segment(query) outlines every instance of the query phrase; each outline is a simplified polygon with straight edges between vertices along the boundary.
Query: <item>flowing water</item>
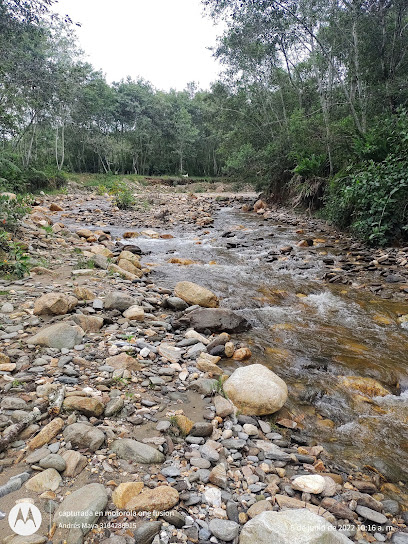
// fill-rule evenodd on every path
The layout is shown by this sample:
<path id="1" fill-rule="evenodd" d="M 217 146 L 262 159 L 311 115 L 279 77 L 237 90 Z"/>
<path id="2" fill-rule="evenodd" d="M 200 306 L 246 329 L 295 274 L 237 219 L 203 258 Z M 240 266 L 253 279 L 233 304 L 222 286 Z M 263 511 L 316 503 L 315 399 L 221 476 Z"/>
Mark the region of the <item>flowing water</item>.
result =
<path id="1" fill-rule="evenodd" d="M 384 300 L 352 287 L 327 284 L 319 279 L 323 274 L 319 249 L 307 250 L 295 247 L 301 236 L 295 233 L 295 228 L 264 220 L 257 215 L 240 212 L 232 208 L 222 208 L 216 212 L 214 226 L 206 231 L 185 227 L 159 231 L 175 236 L 170 239 L 153 239 L 142 235 L 133 241 L 146 253 L 143 263 L 152 269 L 152 282 L 167 287 L 173 287 L 177 281 L 188 280 L 208 287 L 220 297 L 222 306 L 241 312 L 253 325 L 253 329 L 235 339 L 250 345 L 253 355 L 249 363 L 263 363 L 287 381 L 289 389 L 286 418 L 294 420 L 337 458 L 359 466 L 370 465 L 392 480 L 408 480 L 408 330 L 397 321 L 397 315 L 408 314 L 408 305 Z M 346 376 L 356 376 L 378 380 L 388 391 L 383 391 L 354 385 Z M 269 250 L 287 245 L 295 246 L 294 256 L 267 262 Z M 168 263 L 171 258 L 192 259 L 198 263 L 187 266 Z M 336 261 L 339 256 L 335 249 L 327 247 L 323 250 Z M 245 364 L 228 361 L 223 367 L 233 371 L 234 365 Z M 111 228 L 112 234 L 120 235 L 124 229 Z M 229 238 L 221 236 L 230 230 Z M 235 246 L 227 250 L 227 243 Z"/>

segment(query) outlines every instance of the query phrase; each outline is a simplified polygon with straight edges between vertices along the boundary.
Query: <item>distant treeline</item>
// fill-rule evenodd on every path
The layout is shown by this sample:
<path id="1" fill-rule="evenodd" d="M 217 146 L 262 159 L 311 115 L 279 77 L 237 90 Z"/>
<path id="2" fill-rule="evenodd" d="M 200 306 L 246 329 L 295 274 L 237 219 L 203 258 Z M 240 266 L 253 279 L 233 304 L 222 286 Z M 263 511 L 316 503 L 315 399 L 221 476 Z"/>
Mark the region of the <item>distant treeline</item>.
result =
<path id="1" fill-rule="evenodd" d="M 225 75 L 207 91 L 200 91 L 192 82 L 184 92 L 161 92 L 145 81 L 126 79 L 108 86 L 103 74 L 82 60 L 70 19 L 51 16 L 53 0 L 0 0 L 0 178 L 11 188 L 39 186 L 51 177 L 59 182 L 63 171 L 110 173 L 134 173 L 150 175 L 187 173 L 202 176 L 225 175 L 248 181 L 269 192 L 271 198 L 312 209 L 323 208 L 322 214 L 371 242 L 380 244 L 407 237 L 408 177 L 408 7 L 406 0 L 207 0 L 202 0 L 209 14 L 226 22 L 225 34 L 220 37 L 216 53 L 225 65 Z"/>

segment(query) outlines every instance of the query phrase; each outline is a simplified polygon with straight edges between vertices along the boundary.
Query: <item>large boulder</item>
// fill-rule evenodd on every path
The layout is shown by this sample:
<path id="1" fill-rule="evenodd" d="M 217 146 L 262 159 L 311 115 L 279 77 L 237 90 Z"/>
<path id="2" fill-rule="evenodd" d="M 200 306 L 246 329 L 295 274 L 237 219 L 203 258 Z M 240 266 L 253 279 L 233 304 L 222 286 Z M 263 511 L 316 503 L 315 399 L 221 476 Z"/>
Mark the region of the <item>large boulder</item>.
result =
<path id="1" fill-rule="evenodd" d="M 131 460 L 136 463 L 145 464 L 152 464 L 163 463 L 165 459 L 164 455 L 155 448 L 132 439 L 119 439 L 114 441 L 111 447 L 112 451 L 117 454 L 120 459 Z"/>
<path id="2" fill-rule="evenodd" d="M 215 308 L 219 306 L 219 301 L 217 297 L 214 293 L 207 289 L 195 283 L 186 281 L 183 281 L 176 284 L 174 292 L 176 297 L 180 298 L 186 302 L 191 305 L 198 305 L 207 308 Z"/>
<path id="3" fill-rule="evenodd" d="M 279 410 L 287 400 L 288 392 L 286 384 L 280 377 L 264 366 L 259 364 L 256 364 L 236 369 L 230 377 L 223 383 L 223 389 L 227 396 L 234 404 L 243 415 L 264 415 L 271 414 Z"/>
<path id="4" fill-rule="evenodd" d="M 322 517 L 315 514 L 306 509 L 297 509 L 277 512 L 273 511 L 266 511 L 260 514 L 245 524 L 240 536 L 239 544 L 281 544 L 352 544 L 352 541 L 342 534 L 336 531 L 333 525 Z"/>
<path id="5" fill-rule="evenodd" d="M 65 498 L 54 514 L 54 522 L 57 526 L 57 530 L 69 526 L 79 528 L 83 534 L 87 534 L 92 526 L 97 520 L 105 508 L 108 502 L 108 496 L 105 487 L 101 484 L 93 483 L 76 490 Z"/>
<path id="6" fill-rule="evenodd" d="M 78 303 L 78 299 L 72 296 L 61 293 L 46 293 L 38 298 L 35 302 L 34 307 L 34 315 L 44 315 L 48 314 L 55 315 L 63 315 L 71 312 Z"/>
<path id="7" fill-rule="evenodd" d="M 26 339 L 27 344 L 39 345 L 59 349 L 71 349 L 76 345 L 81 344 L 84 334 L 83 329 L 78 326 L 73 326 L 66 322 L 58 323 L 42 329 L 35 335 Z"/>
<path id="8" fill-rule="evenodd" d="M 199 331 L 209 330 L 213 332 L 243 332 L 247 330 L 251 327 L 250 323 L 243 317 L 228 309 L 213 308 L 200 308 L 185 315 L 179 320 L 181 324 L 186 324 Z"/>

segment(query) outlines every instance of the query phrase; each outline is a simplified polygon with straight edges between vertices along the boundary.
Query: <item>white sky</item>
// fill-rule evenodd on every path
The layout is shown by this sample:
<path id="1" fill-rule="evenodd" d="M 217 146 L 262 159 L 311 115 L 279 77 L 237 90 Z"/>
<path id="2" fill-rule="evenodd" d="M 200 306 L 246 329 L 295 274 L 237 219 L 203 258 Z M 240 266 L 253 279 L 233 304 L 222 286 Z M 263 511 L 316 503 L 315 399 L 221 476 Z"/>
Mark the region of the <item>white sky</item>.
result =
<path id="1" fill-rule="evenodd" d="M 117 81 L 129 75 L 134 79 L 140 76 L 149 81 L 158 89 L 167 90 L 171 88 L 183 90 L 188 82 L 196 81 L 202 89 L 209 88 L 209 84 L 217 79 L 220 66 L 207 48 L 215 45 L 216 37 L 221 31 L 215 27 L 210 19 L 204 16 L 200 0 L 59 0 L 53 10 L 63 14 L 68 14 L 74 22 L 78 22 L 82 25 L 77 31 L 80 46 L 87 55 L 86 59 L 97 69 L 101 69 L 106 74 L 108 82 Z"/>

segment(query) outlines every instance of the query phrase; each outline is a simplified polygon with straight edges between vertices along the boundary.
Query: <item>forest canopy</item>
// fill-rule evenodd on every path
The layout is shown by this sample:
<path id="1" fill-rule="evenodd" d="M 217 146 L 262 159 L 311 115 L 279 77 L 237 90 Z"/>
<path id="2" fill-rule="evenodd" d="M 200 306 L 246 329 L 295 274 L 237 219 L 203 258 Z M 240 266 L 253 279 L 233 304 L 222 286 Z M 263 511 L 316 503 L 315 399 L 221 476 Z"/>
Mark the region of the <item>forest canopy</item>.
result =
<path id="1" fill-rule="evenodd" d="M 184 174 L 203 176 L 226 176 L 252 183 L 269 194 L 271 199 L 315 210 L 370 242 L 382 244 L 407 237 L 408 181 L 408 6 L 405 0 L 202 0 L 207 15 L 225 21 L 225 30 L 214 53 L 225 66 L 223 77 L 208 90 L 200 90 L 193 82 L 183 91 L 160 91 L 147 81 L 128 78 L 108 85 L 104 74 L 85 61 L 75 38 L 75 26 L 69 18 L 53 15 L 53 0 L 0 0 L 0 174 L 2 189 L 22 191 L 42 188 L 51 180 L 62 184 L 65 172 L 134 173 L 143 175 Z"/>

